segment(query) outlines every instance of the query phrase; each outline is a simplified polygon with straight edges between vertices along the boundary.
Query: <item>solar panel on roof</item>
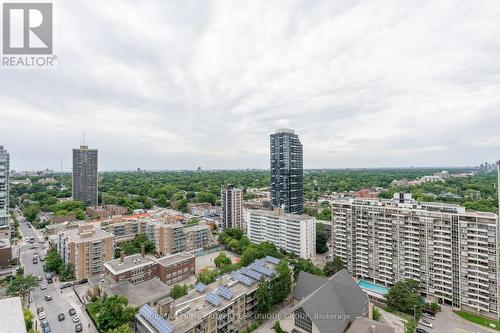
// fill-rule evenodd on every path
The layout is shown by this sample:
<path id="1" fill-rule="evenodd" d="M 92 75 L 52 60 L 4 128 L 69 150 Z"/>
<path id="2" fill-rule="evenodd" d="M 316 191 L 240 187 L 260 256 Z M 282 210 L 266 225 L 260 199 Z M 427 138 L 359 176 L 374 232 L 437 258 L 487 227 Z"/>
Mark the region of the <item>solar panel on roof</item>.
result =
<path id="1" fill-rule="evenodd" d="M 139 313 L 160 333 L 173 333 L 174 327 L 168 321 L 163 318 L 152 308 L 146 304 L 140 308 Z"/>
<path id="2" fill-rule="evenodd" d="M 200 282 L 196 285 L 195 289 L 199 292 L 201 293 L 205 290 L 206 286 L 206 285 L 201 282 Z"/>
<path id="3" fill-rule="evenodd" d="M 221 303 L 221 299 L 215 294 L 213 293 L 209 293 L 205 296 L 205 300 L 212 304 L 212 305 L 217 306 Z"/>
<path id="4" fill-rule="evenodd" d="M 251 268 L 251 269 L 270 277 L 274 272 L 275 271 L 264 266 L 262 262 L 258 260 L 256 260 L 248 267 Z"/>
<path id="5" fill-rule="evenodd" d="M 246 267 L 245 267 L 240 270 L 240 272 L 243 274 L 255 280 L 260 281 L 262 274 L 258 272 L 253 270 Z"/>
<path id="6" fill-rule="evenodd" d="M 270 256 L 266 256 L 265 259 L 266 261 L 276 265 L 279 264 L 280 261 L 281 260 L 275 257 Z"/>
<path id="7" fill-rule="evenodd" d="M 233 272 L 232 274 L 231 272 L 231 277 L 240 282 L 248 286 L 251 286 L 254 281 L 254 280 L 238 272 Z"/>
<path id="8" fill-rule="evenodd" d="M 233 297 L 233 293 L 227 288 L 222 286 L 218 288 L 217 293 L 219 295 L 223 297 L 228 300 L 229 300 Z"/>

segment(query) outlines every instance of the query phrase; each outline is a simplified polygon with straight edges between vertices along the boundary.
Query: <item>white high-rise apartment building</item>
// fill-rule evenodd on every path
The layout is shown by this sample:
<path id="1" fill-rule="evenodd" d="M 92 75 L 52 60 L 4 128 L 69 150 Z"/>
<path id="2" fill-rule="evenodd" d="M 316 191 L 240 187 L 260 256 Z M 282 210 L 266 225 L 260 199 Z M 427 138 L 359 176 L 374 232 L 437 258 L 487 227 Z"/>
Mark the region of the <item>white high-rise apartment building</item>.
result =
<path id="1" fill-rule="evenodd" d="M 401 280 L 412 279 L 419 281 L 422 294 L 431 301 L 440 301 L 461 309 L 494 318 L 499 318 L 498 298 L 500 289 L 499 282 L 499 251 L 498 216 L 492 213 L 466 211 L 464 207 L 449 204 L 425 203 L 414 201 L 409 194 L 395 194 L 394 200 L 364 199 L 339 199 L 332 202 L 332 235 L 333 255 L 341 257 L 348 271 L 357 277 L 390 286 Z"/>
<path id="2" fill-rule="evenodd" d="M 273 243 L 277 247 L 293 253 L 303 258 L 308 259 L 314 257 L 316 253 L 316 220 L 308 215 L 301 215 L 284 213 L 283 209 L 276 208 L 272 211 L 262 210 L 249 210 L 249 218 L 247 222 L 247 235 L 250 241 L 256 243 L 267 241 Z"/>
<path id="3" fill-rule="evenodd" d="M 243 190 L 234 186 L 235 185 L 230 185 L 221 189 L 221 225 L 224 229 L 229 228 L 238 228 L 243 229 L 243 207 L 242 203 L 243 199 Z"/>
<path id="4" fill-rule="evenodd" d="M 9 222 L 9 169 L 9 155 L 7 151 L 4 146 L 0 145 L 0 227 L 8 226 Z"/>

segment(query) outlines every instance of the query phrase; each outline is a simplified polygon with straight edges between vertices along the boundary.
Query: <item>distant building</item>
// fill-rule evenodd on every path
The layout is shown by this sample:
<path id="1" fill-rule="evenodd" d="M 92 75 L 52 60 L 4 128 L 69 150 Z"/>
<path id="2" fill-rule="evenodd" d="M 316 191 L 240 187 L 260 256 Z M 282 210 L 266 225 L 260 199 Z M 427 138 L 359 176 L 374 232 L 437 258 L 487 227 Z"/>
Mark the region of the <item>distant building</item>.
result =
<path id="1" fill-rule="evenodd" d="M 499 315 L 498 307 L 499 281 L 498 217 L 494 213 L 466 211 L 464 207 L 449 204 L 418 202 L 412 199 L 411 194 L 396 193 L 393 200 L 369 199 L 338 199 L 332 203 L 332 239 L 333 255 L 341 258 L 348 271 L 355 276 L 388 286 L 405 279 L 414 279 L 420 283 L 420 292 L 430 301 L 445 303 L 457 308 L 497 319 Z"/>
<path id="2" fill-rule="evenodd" d="M 282 209 L 276 208 L 272 211 L 258 210 L 248 210 L 249 215 L 247 227 L 247 235 L 250 241 L 256 243 L 260 243 L 266 241 L 273 243 L 277 247 L 307 259 L 314 257 L 316 253 L 316 222 L 315 218 L 305 215 L 290 214 L 284 213 Z"/>
<path id="3" fill-rule="evenodd" d="M 9 173 L 9 155 L 7 151 L 4 146 L 0 145 L 0 228 L 4 227 L 9 225 Z"/>
<path id="4" fill-rule="evenodd" d="M 128 208 L 116 205 L 108 204 L 108 205 L 88 207 L 86 209 L 86 214 L 87 216 L 100 218 L 102 219 L 111 217 L 117 215 L 124 215 L 128 213 Z"/>
<path id="5" fill-rule="evenodd" d="M 235 185 L 229 185 L 221 189 L 221 225 L 223 229 L 230 228 L 236 228 L 243 229 L 243 208 L 242 204 L 243 198 L 243 190 L 234 186 Z"/>
<path id="6" fill-rule="evenodd" d="M 12 263 L 12 250 L 10 240 L 7 236 L 7 238 L 0 238 L 0 269 L 4 269 L 10 267 Z"/>
<path id="7" fill-rule="evenodd" d="M 209 242 L 209 227 L 205 224 L 200 223 L 200 224 L 193 226 L 186 226 L 180 223 L 167 223 L 163 221 L 149 221 L 145 223 L 144 232 L 150 240 L 152 240 L 155 244 L 156 252 L 160 255 L 168 255 L 193 250 L 207 246 Z"/>
<path id="8" fill-rule="evenodd" d="M 14 297 L 8 298 L 0 299 L 0 313 L 2 314 L 0 317 L 0 325 L 2 333 L 26 333 L 26 329 L 23 312 L 22 303 L 20 297 Z"/>
<path id="9" fill-rule="evenodd" d="M 78 148 L 73 148 L 73 171 L 72 182 L 73 200 L 84 202 L 88 206 L 97 206 L 98 202 L 98 153 L 97 149 L 89 149 L 88 146 L 83 145 Z"/>
<path id="10" fill-rule="evenodd" d="M 298 137 L 293 130 L 287 129 L 278 129 L 275 133 L 270 135 L 270 146 L 271 192 L 271 203 L 273 207 L 279 208 L 283 208 L 286 213 L 302 214 L 304 210 L 303 185 L 303 147 Z"/>
<path id="11" fill-rule="evenodd" d="M 188 203 L 187 206 L 187 210 L 189 214 L 202 217 L 213 217 L 218 214 L 220 213 L 220 207 L 216 206 L 212 206 L 211 203 Z"/>
<path id="12" fill-rule="evenodd" d="M 112 235 L 97 228 L 91 224 L 83 224 L 75 228 L 66 229 L 60 232 L 56 241 L 56 247 L 64 262 L 72 265 L 74 269 L 75 279 L 80 279 L 87 278 L 101 274 L 103 271 L 104 263 L 113 259 L 113 242 Z"/>

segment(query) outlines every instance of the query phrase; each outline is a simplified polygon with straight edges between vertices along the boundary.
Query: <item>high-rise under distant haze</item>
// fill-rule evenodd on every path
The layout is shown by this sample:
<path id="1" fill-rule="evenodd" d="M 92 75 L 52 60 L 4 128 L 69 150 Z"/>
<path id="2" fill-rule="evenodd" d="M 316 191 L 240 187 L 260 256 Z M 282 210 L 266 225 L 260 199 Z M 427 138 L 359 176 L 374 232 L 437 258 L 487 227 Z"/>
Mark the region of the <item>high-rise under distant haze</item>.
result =
<path id="1" fill-rule="evenodd" d="M 9 155 L 6 149 L 4 149 L 4 146 L 0 145 L 0 226 L 8 225 L 9 213 L 9 160 Z"/>
<path id="2" fill-rule="evenodd" d="M 73 200 L 81 201 L 90 206 L 97 206 L 98 202 L 98 153 L 97 149 L 90 149 L 85 145 L 81 145 L 80 148 L 73 148 L 73 166 L 72 189 Z"/>
<path id="3" fill-rule="evenodd" d="M 270 158 L 271 180 L 271 203 L 273 207 L 283 208 L 286 213 L 294 213 L 299 214 L 303 213 L 303 148 L 298 136 L 292 129 L 278 129 L 275 133 L 270 135 Z"/>
<path id="4" fill-rule="evenodd" d="M 225 186 L 221 190 L 221 225 L 225 228 L 243 228 L 243 207 L 242 203 L 243 195 L 243 190 L 232 185 Z"/>

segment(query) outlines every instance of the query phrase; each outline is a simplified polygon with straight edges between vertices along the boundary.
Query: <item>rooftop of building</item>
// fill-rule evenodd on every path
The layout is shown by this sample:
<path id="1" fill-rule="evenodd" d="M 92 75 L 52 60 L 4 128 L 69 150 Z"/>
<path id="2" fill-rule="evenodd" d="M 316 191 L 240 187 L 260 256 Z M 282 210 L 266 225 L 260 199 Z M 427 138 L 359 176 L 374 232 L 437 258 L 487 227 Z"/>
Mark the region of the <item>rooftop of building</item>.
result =
<path id="1" fill-rule="evenodd" d="M 78 228 L 74 228 L 66 229 L 62 233 L 71 240 L 77 243 L 82 243 L 103 240 L 108 238 L 112 238 L 112 234 L 104 231 L 96 227 L 92 224 L 83 223 L 78 225 Z"/>
<path id="2" fill-rule="evenodd" d="M 21 300 L 20 297 L 13 297 L 11 298 L 0 299 L 0 313 L 2 313 L 2 316 L 0 316 L 0 327 L 2 327 L 2 333 L 25 333 L 26 329 L 24 319 Z"/>
<path id="3" fill-rule="evenodd" d="M 159 258 L 155 259 L 158 263 L 164 266 L 168 266 L 176 263 L 182 261 L 195 258 L 194 254 L 184 252 Z"/>
<path id="4" fill-rule="evenodd" d="M 279 208 L 274 208 L 273 210 L 255 209 L 250 209 L 250 212 L 256 214 L 268 216 L 272 216 L 281 218 L 286 219 L 293 220 L 308 221 L 315 218 L 305 214 L 295 214 L 285 213 L 283 209 Z"/>
<path id="5" fill-rule="evenodd" d="M 99 284 L 100 286 L 108 296 L 114 295 L 118 295 L 126 297 L 130 306 L 137 307 L 147 303 L 159 301 L 169 297 L 171 288 L 162 282 L 157 277 L 134 285 L 127 281 L 122 281 L 116 284 L 108 278 L 103 276 L 99 276 L 91 278 L 91 284 Z"/>
<path id="6" fill-rule="evenodd" d="M 131 254 L 133 255 L 125 256 L 122 258 L 115 259 L 105 263 L 104 266 L 116 275 L 129 270 L 149 265 L 155 262 L 155 258 L 148 256 L 143 256 L 140 254 Z"/>
<path id="7" fill-rule="evenodd" d="M 9 248 L 11 247 L 11 243 L 9 238 L 0 238 L 0 249 Z"/>
<path id="8" fill-rule="evenodd" d="M 214 282 L 204 287 L 203 291 L 197 291 L 196 288 L 192 290 L 186 295 L 174 301 L 172 311 L 169 322 L 180 332 L 184 332 L 195 326 L 213 312 L 222 310 L 232 303 L 236 299 L 240 297 L 244 294 L 249 294 L 256 290 L 258 282 L 244 274 L 239 271 L 224 275 L 220 277 Z M 272 273 L 277 265 L 265 259 L 257 260 L 246 268 L 255 273 L 257 272 L 250 268 L 254 264 L 261 265 Z M 219 296 L 218 291 L 219 287 L 224 287 L 228 289 L 232 295 L 230 299 Z M 217 306 L 206 300 L 207 294 L 217 294 L 220 302 Z M 239 273 L 248 278 L 248 285 L 239 281 L 236 277 Z M 183 313 L 175 316 L 176 311 Z M 271 258 L 274 262 L 279 259 Z"/>
<path id="9" fill-rule="evenodd" d="M 358 318 L 352 323 L 350 327 L 345 333 L 394 333 L 395 329 L 388 325 L 366 318 Z"/>
<path id="10" fill-rule="evenodd" d="M 293 129 L 287 128 L 280 128 L 275 130 L 275 134 L 280 134 L 284 133 L 289 134 L 295 134 L 295 131 Z"/>

